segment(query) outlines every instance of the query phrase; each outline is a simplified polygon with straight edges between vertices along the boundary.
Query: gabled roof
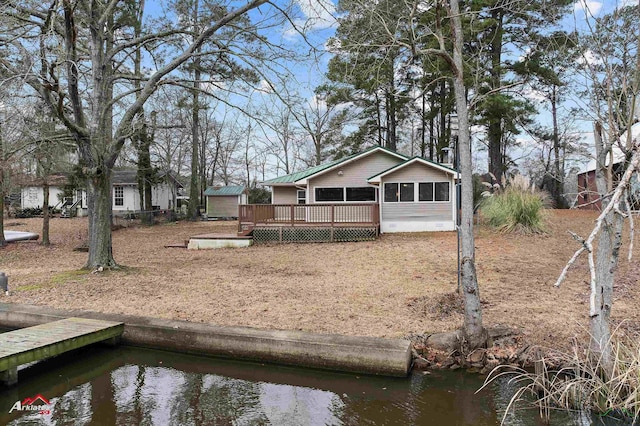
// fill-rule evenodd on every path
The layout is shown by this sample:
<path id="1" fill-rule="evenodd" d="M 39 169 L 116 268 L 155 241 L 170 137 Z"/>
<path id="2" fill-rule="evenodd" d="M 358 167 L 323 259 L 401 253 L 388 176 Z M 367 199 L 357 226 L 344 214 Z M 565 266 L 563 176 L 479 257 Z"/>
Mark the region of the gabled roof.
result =
<path id="1" fill-rule="evenodd" d="M 137 169 L 119 169 L 117 170 L 113 170 L 111 180 L 111 185 L 126 185 L 137 186 L 138 182 Z M 157 173 L 156 177 L 161 181 L 169 183 L 172 181 L 178 187 L 182 188 L 183 186 L 180 182 L 172 172 L 166 172 L 165 171 Z"/>
<path id="2" fill-rule="evenodd" d="M 113 170 L 111 180 L 112 185 L 137 185 L 137 171 L 132 169 L 122 169 L 120 170 Z"/>
<path id="3" fill-rule="evenodd" d="M 443 165 L 439 163 L 428 160 L 420 157 L 413 157 L 373 176 L 368 179 L 367 182 L 372 183 L 380 183 L 382 177 L 401 169 L 411 164 L 418 163 L 428 166 L 449 174 L 453 175 L 454 179 L 459 177 L 459 172 L 452 168 Z"/>
<path id="4" fill-rule="evenodd" d="M 384 152 L 404 160 L 408 159 L 408 157 L 380 146 L 375 146 L 361 152 L 327 163 L 309 168 L 303 171 L 293 173 L 262 182 L 263 184 L 271 186 L 278 185 L 289 185 L 298 184 L 302 185 L 306 184 L 308 179 L 322 174 L 336 168 L 357 160 L 361 158 L 369 155 L 375 152 Z"/>
<path id="5" fill-rule="evenodd" d="M 205 196 L 236 196 L 240 195 L 245 192 L 245 187 L 241 185 L 234 186 L 212 187 L 207 188 L 204 193 Z"/>
<path id="6" fill-rule="evenodd" d="M 41 187 L 45 183 L 45 179 L 41 177 L 30 175 L 23 174 L 21 175 L 14 176 L 13 181 L 18 184 L 22 187 Z M 69 180 L 66 174 L 59 174 L 55 173 L 50 175 L 46 178 L 47 183 L 51 186 L 56 187 L 62 187 L 66 185 Z"/>

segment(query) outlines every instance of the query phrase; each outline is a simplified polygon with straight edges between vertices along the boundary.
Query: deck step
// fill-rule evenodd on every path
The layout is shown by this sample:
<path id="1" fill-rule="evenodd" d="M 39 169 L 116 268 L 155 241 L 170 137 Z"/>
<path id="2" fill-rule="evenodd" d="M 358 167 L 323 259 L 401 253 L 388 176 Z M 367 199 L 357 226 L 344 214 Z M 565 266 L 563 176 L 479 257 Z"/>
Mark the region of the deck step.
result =
<path id="1" fill-rule="evenodd" d="M 188 244 L 188 241 L 187 241 L 183 243 L 173 243 L 164 245 L 165 248 L 182 248 L 186 249 Z"/>

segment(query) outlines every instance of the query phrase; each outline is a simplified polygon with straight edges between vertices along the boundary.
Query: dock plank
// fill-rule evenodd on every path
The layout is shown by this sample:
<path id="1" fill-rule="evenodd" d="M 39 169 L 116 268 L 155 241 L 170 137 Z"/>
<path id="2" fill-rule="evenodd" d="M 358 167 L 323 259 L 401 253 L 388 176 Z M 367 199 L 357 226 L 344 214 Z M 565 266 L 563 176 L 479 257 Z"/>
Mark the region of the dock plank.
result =
<path id="1" fill-rule="evenodd" d="M 69 318 L 0 334 L 0 372 L 5 372 L 16 368 L 20 365 L 41 360 L 95 343 L 119 337 L 124 329 L 124 323 L 83 318 Z"/>

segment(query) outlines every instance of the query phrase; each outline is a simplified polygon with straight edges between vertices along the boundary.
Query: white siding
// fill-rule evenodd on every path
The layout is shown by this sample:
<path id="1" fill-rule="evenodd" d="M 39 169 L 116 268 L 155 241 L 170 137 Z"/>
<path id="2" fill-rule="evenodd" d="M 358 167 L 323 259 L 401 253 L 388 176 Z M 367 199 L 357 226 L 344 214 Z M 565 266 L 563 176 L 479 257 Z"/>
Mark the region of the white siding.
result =
<path id="1" fill-rule="evenodd" d="M 44 200 L 44 193 L 42 187 L 34 186 L 26 187 L 21 189 L 21 209 L 30 208 L 42 208 Z M 59 204 L 63 193 L 62 188 L 54 186 L 49 187 L 49 205 L 53 207 Z"/>
<path id="2" fill-rule="evenodd" d="M 367 179 L 400 163 L 401 159 L 385 152 L 378 151 L 353 162 L 334 169 L 309 180 L 309 203 L 315 203 L 315 188 L 320 187 L 363 187 L 372 186 L 367 183 Z"/>
<path id="3" fill-rule="evenodd" d="M 141 211 L 141 206 L 140 197 L 137 185 L 113 185 L 112 190 L 112 199 L 113 209 L 116 212 L 131 211 Z M 160 210 L 165 210 L 173 208 L 173 193 L 169 184 L 164 183 L 152 186 L 152 206 L 157 206 Z M 122 186 L 124 191 L 124 202 L 122 206 L 115 206 L 115 187 Z"/>
<path id="4" fill-rule="evenodd" d="M 152 187 L 152 206 L 158 206 L 159 209 L 163 210 L 172 209 L 175 207 L 173 202 L 174 196 L 171 185 L 164 183 Z"/>
<path id="5" fill-rule="evenodd" d="M 127 185 L 112 185 L 112 207 L 114 212 L 135 211 L 140 209 L 140 199 L 138 191 L 137 186 Z M 115 187 L 123 187 L 123 205 L 115 205 Z"/>

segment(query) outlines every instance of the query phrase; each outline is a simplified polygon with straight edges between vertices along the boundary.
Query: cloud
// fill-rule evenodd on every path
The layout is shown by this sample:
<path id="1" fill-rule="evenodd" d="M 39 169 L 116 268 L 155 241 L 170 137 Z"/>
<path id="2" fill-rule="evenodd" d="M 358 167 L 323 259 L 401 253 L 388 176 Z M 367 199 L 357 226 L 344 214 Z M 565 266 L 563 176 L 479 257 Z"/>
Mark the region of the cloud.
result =
<path id="1" fill-rule="evenodd" d="M 256 91 L 267 94 L 273 93 L 274 92 L 273 88 L 269 82 L 263 79 L 259 82 L 258 88 L 257 86 Z"/>
<path id="2" fill-rule="evenodd" d="M 636 0 L 622 0 L 618 3 L 618 7 L 621 8 L 629 6 L 636 6 L 638 5 L 638 1 Z"/>
<path id="3" fill-rule="evenodd" d="M 585 51 L 584 51 L 581 57 L 577 59 L 577 62 L 582 65 L 595 65 L 602 64 L 602 59 L 595 53 L 591 50 L 587 50 Z"/>
<path id="4" fill-rule="evenodd" d="M 335 6 L 333 2 L 329 0 L 295 0 L 296 4 L 302 13 L 303 17 L 295 19 L 293 22 L 294 26 L 287 29 L 284 33 L 285 38 L 292 39 L 301 33 L 326 29 L 336 25 L 335 10 Z"/>
<path id="5" fill-rule="evenodd" d="M 602 2 L 595 1 L 591 0 L 579 0 L 574 3 L 574 12 L 584 12 L 588 17 L 597 16 L 603 5 Z"/>
<path id="6" fill-rule="evenodd" d="M 526 87 L 524 91 L 524 96 L 529 99 L 535 101 L 539 102 L 543 102 L 547 101 L 547 97 L 542 91 L 538 90 L 534 87 Z"/>

